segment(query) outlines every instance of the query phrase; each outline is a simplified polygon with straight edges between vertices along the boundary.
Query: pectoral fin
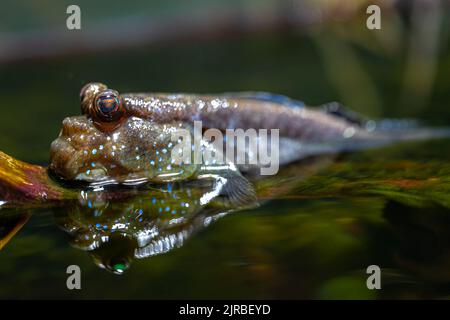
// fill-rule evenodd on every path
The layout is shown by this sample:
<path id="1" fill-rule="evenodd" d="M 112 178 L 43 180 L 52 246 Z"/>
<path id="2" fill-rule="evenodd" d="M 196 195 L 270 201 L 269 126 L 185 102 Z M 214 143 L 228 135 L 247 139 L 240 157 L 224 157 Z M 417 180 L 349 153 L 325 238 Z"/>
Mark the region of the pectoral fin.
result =
<path id="1" fill-rule="evenodd" d="M 258 205 L 256 193 L 253 186 L 250 181 L 249 181 L 239 173 L 234 171 L 226 174 L 226 182 L 223 187 L 220 194 L 224 202 L 227 202 L 230 206 L 243 207 L 254 207 Z"/>
<path id="2" fill-rule="evenodd" d="M 218 170 L 214 170 L 214 168 L 209 167 L 203 170 L 197 177 L 200 180 L 208 179 L 209 180 L 213 180 L 213 187 L 211 191 L 203 195 L 200 201 L 203 205 L 211 202 L 235 209 L 249 208 L 258 206 L 256 194 L 252 184 L 236 170 L 228 169 Z"/>

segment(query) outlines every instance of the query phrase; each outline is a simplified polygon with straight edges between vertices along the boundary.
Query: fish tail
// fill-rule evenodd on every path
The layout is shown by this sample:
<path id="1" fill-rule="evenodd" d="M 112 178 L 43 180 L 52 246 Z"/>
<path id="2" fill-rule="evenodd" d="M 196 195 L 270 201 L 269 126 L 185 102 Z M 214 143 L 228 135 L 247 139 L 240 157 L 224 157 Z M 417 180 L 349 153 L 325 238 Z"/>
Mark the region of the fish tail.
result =
<path id="1" fill-rule="evenodd" d="M 391 130 L 377 131 L 387 135 L 389 139 L 396 141 L 411 141 L 424 140 L 446 138 L 450 138 L 450 128 L 445 127 L 439 128 L 435 128 L 420 127 L 413 129 L 405 129 L 401 130 L 397 129 L 395 130 Z"/>

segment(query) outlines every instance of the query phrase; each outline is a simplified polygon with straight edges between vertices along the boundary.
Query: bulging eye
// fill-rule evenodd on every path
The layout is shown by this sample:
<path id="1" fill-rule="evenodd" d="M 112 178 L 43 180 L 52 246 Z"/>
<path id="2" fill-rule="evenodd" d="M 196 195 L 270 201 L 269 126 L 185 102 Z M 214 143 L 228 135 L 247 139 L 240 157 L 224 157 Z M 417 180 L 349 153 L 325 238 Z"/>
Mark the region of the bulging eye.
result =
<path id="1" fill-rule="evenodd" d="M 101 83 L 97 83 L 93 82 L 95 83 L 89 83 L 87 84 L 81 89 L 80 94 L 81 108 L 82 114 L 89 114 L 93 100 L 97 94 L 103 91 L 107 90 L 107 86 Z"/>
<path id="2" fill-rule="evenodd" d="M 97 94 L 94 101 L 93 112 L 92 116 L 96 122 L 104 123 L 109 124 L 119 123 L 123 118 L 125 114 L 125 110 L 122 99 L 120 97 L 117 91 L 108 89 L 101 92 Z"/>

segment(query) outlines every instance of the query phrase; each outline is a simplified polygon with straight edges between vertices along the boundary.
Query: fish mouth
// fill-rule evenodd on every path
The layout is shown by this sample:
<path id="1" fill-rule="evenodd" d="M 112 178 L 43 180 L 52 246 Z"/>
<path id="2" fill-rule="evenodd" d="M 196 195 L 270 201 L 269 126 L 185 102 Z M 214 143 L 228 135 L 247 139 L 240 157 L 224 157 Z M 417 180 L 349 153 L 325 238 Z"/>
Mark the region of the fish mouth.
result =
<path id="1" fill-rule="evenodd" d="M 151 179 L 159 180 L 172 179 L 185 171 L 172 167 L 170 158 L 171 138 L 171 132 L 180 126 L 175 124 L 165 125 L 156 124 L 151 121 L 135 117 L 131 117 L 124 121 L 116 131 L 105 133 L 96 127 L 91 119 L 85 116 L 76 116 L 64 119 L 59 137 L 51 145 L 50 170 L 55 176 L 67 181 L 85 182 L 91 185 L 123 184 L 133 186 L 147 183 Z"/>
<path id="2" fill-rule="evenodd" d="M 148 181 L 147 172 L 144 167 L 139 171 L 139 165 L 135 166 L 137 151 L 130 149 L 134 142 L 132 138 L 140 132 L 136 126 L 136 119 L 132 118 L 122 124 L 121 128 L 111 133 L 104 133 L 95 126 L 90 118 L 83 116 L 74 116 L 63 120 L 60 135 L 51 143 L 50 172 L 65 181 L 104 185 L 122 183 L 133 185 L 141 184 Z M 130 130 L 135 130 L 135 135 L 130 134 Z M 136 152 L 136 157 L 129 157 Z"/>
<path id="3" fill-rule="evenodd" d="M 68 141 L 68 138 L 61 136 L 51 143 L 51 159 L 49 167 L 50 172 L 54 174 L 59 178 L 66 181 L 74 181 L 90 183 L 104 181 L 108 179 L 108 173 L 105 167 L 101 163 L 97 162 L 95 168 L 87 166 L 87 163 L 90 163 L 85 157 L 84 151 L 75 148 L 72 143 Z"/>
<path id="4" fill-rule="evenodd" d="M 74 180 L 78 172 L 78 164 L 81 156 L 80 151 L 77 151 L 67 139 L 61 135 L 51 143 L 50 152 L 50 163 L 49 168 L 51 172 L 55 174 L 59 177 L 65 180 Z"/>
<path id="5" fill-rule="evenodd" d="M 96 168 L 92 168 L 92 173 L 89 177 L 84 173 L 87 171 L 82 169 L 87 165 L 88 159 L 85 150 L 89 148 L 90 138 L 102 139 L 103 134 L 95 128 L 91 120 L 84 116 L 78 116 L 65 118 L 62 123 L 62 128 L 58 137 L 51 143 L 50 152 L 50 161 L 49 170 L 58 177 L 64 180 L 80 180 L 87 181 L 100 180 L 101 176 L 105 176 L 106 172 L 101 165 Z"/>

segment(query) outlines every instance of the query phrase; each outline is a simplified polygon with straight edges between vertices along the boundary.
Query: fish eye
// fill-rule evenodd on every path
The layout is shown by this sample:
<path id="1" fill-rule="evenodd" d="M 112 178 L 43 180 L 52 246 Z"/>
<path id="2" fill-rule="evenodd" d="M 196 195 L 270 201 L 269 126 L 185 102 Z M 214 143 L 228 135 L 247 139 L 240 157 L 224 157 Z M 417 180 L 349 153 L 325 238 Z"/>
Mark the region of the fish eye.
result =
<path id="1" fill-rule="evenodd" d="M 82 114 L 89 114 L 92 103 L 93 100 L 96 95 L 101 92 L 108 89 L 106 85 L 105 84 L 93 82 L 94 83 L 89 83 L 84 86 L 83 87 L 80 92 L 80 96 L 81 108 Z"/>
<path id="2" fill-rule="evenodd" d="M 117 127 L 113 124 L 119 125 L 125 114 L 125 110 L 123 102 L 118 92 L 114 90 L 108 89 L 97 94 L 95 97 L 91 112 L 91 115 L 96 123 L 101 125 L 104 130 L 107 127 Z"/>

